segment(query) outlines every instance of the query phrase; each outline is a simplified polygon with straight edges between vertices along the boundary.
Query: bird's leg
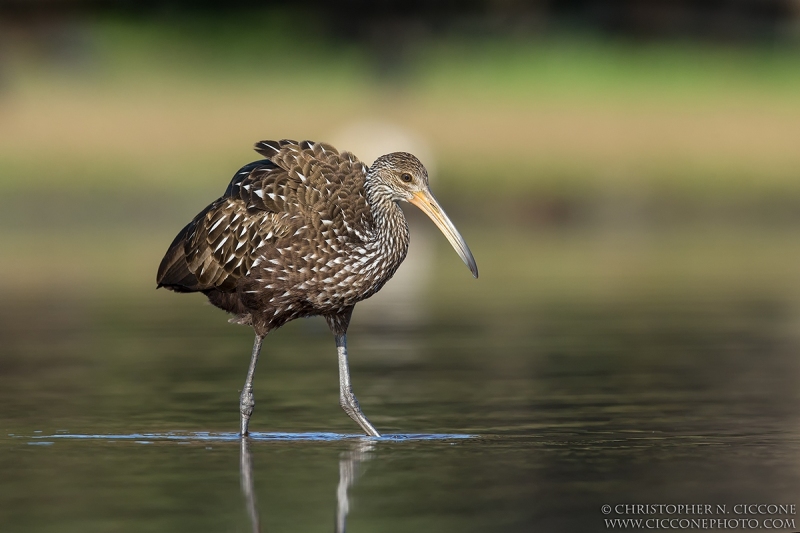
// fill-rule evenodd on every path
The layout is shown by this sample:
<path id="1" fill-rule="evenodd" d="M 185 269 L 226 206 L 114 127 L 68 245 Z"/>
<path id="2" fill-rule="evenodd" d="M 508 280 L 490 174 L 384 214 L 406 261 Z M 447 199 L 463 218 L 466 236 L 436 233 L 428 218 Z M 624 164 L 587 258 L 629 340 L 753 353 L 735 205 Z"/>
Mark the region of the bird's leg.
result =
<path id="1" fill-rule="evenodd" d="M 360 425 L 363 430 L 369 435 L 375 437 L 380 437 L 379 433 L 371 424 L 363 413 L 361 409 L 358 401 L 352 390 L 350 379 L 346 342 L 346 333 L 335 334 L 338 356 L 340 382 L 340 405 L 349 416 Z"/>
<path id="2" fill-rule="evenodd" d="M 245 383 L 240 396 L 240 412 L 241 416 L 240 433 L 242 437 L 248 435 L 248 428 L 250 417 L 254 409 L 255 401 L 253 391 L 253 381 L 255 370 L 261 347 L 264 335 L 256 334 L 249 367 Z"/>
<path id="3" fill-rule="evenodd" d="M 340 382 L 340 405 L 349 416 L 369 435 L 375 437 L 381 437 L 362 412 L 358 401 L 352 390 L 348 362 L 346 340 L 346 333 L 354 308 L 350 306 L 332 314 L 324 315 L 330 329 L 334 333 L 337 347 Z"/>

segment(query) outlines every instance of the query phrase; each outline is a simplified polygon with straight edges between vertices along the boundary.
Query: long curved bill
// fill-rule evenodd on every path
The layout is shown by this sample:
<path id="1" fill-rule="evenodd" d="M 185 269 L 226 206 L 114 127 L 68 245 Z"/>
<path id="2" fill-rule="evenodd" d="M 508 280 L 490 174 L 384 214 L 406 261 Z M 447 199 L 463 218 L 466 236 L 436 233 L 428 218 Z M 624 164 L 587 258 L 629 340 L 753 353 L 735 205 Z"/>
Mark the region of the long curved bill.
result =
<path id="1" fill-rule="evenodd" d="M 471 271 L 474 277 L 478 279 L 478 269 L 474 258 L 469 248 L 463 238 L 452 223 L 431 193 L 428 191 L 421 191 L 414 193 L 409 201 L 420 209 L 433 221 L 448 240 L 458 254 Z"/>

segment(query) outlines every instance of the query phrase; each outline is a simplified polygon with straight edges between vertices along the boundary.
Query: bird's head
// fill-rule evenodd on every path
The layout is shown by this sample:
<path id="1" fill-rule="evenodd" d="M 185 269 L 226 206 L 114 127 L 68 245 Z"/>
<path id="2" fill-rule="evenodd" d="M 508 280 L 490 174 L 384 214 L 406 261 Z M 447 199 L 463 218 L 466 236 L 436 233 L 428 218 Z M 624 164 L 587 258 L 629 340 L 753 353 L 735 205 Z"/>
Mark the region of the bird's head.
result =
<path id="1" fill-rule="evenodd" d="M 469 248 L 464 240 L 430 191 L 427 171 L 421 162 L 411 154 L 403 152 L 395 152 L 380 157 L 374 161 L 369 170 L 368 178 L 379 193 L 387 196 L 394 201 L 406 201 L 412 203 L 424 212 L 439 228 L 471 271 L 474 277 L 478 278 L 478 271 L 476 263 Z"/>

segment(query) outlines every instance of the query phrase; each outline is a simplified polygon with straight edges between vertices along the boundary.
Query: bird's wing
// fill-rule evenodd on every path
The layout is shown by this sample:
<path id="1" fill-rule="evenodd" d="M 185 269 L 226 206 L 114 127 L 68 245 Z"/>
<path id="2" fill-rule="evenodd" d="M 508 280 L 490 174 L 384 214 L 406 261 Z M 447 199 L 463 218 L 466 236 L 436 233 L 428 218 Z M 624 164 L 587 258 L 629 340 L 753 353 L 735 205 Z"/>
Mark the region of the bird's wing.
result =
<path id="1" fill-rule="evenodd" d="M 309 141 L 296 142 L 290 140 L 262 141 L 255 144 L 255 150 L 266 157 L 270 161 L 286 173 L 270 174 L 267 179 L 255 175 L 242 181 L 240 189 L 250 183 L 262 185 L 260 189 L 256 187 L 255 192 L 247 191 L 250 195 L 264 193 L 261 199 L 265 204 L 267 209 L 276 212 L 296 210 L 311 214 L 324 209 L 322 205 L 341 206 L 341 201 L 347 199 L 352 195 L 363 200 L 363 208 L 367 207 L 363 191 L 367 167 L 349 152 L 339 152 L 331 145 Z"/>
<path id="2" fill-rule="evenodd" d="M 213 288 L 224 291 L 231 291 L 235 289 L 237 280 L 247 275 L 260 254 L 261 248 L 293 232 L 293 225 L 277 214 L 257 209 L 250 209 L 245 201 L 222 197 L 214 203 L 188 233 L 184 246 L 187 269 L 198 279 L 198 290 L 205 290 Z"/>
<path id="3" fill-rule="evenodd" d="M 296 142 L 289 140 L 263 141 L 256 143 L 255 149 L 284 171 L 278 179 L 260 179 L 254 175 L 254 180 L 244 179 L 239 191 L 252 182 L 252 188 L 246 192 L 253 203 L 263 202 L 267 209 L 273 209 L 277 212 L 289 212 L 303 219 L 306 226 L 313 231 L 313 235 L 323 238 L 334 229 L 338 237 L 354 244 L 366 239 L 374 224 L 364 187 L 368 167 L 349 152 L 339 152 L 328 144 L 309 141 Z M 252 198 L 254 193 L 258 200 Z M 246 193 L 240 192 L 243 198 Z"/>
<path id="4" fill-rule="evenodd" d="M 268 158 L 245 166 L 235 174 L 223 196 L 203 211 L 176 237 L 159 270 L 158 284 L 177 290 L 199 291 L 213 289 L 233 292 L 239 279 L 247 276 L 258 261 L 272 255 L 280 248 L 291 248 L 299 239 L 313 241 L 336 228 L 352 240 L 360 240 L 372 220 L 363 189 L 366 166 L 346 151 L 341 154 L 329 145 L 308 141 L 298 142 L 283 140 L 258 142 L 255 149 Z"/>

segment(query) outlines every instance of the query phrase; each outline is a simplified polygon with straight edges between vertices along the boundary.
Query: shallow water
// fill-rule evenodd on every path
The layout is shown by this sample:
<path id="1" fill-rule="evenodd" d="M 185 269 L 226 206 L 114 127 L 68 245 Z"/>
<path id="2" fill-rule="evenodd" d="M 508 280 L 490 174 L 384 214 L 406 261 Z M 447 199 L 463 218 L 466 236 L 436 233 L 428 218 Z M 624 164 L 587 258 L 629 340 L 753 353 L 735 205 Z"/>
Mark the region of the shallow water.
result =
<path id="1" fill-rule="evenodd" d="M 321 319 L 299 320 L 267 337 L 257 373 L 251 439 L 243 444 L 237 437 L 238 393 L 245 375 L 252 338 L 248 329 L 227 324 L 223 314 L 194 297 L 150 290 L 129 290 L 17 295 L 8 289 L 0 307 L 0 530 L 17 532 L 196 531 L 337 531 L 478 531 L 608 531 L 605 521 L 601 506 L 625 503 L 726 505 L 731 519 L 733 506 L 742 503 L 800 504 L 800 358 L 800 306 L 786 279 L 759 272 L 754 282 L 746 266 L 718 270 L 726 280 L 650 270 L 648 284 L 605 276 L 609 290 L 592 290 L 593 282 L 584 283 L 581 298 L 570 290 L 571 261 L 551 257 L 563 270 L 532 267 L 527 283 L 497 275 L 489 261 L 476 290 L 455 257 L 438 264 L 423 296 L 396 296 L 370 307 L 357 307 L 349 337 L 353 384 L 365 413 L 385 437 L 367 440 L 339 408 L 335 347 Z M 477 240 L 476 256 L 502 255 L 503 244 Z M 625 261 L 650 256 L 625 250 Z M 493 293 L 505 295 L 503 306 L 492 300 Z"/>

